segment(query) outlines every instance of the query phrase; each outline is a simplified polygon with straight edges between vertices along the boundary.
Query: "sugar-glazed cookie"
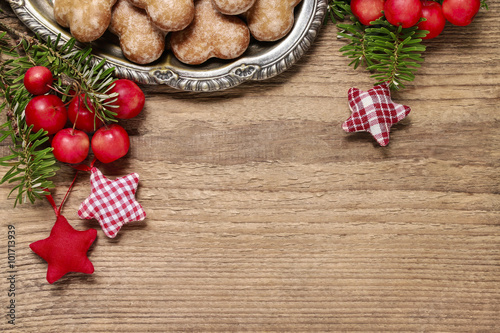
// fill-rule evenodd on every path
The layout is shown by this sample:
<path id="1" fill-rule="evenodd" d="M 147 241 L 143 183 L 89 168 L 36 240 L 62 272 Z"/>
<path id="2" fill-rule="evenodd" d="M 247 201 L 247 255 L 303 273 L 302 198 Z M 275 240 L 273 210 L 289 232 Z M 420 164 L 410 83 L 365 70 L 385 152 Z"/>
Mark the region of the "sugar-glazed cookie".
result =
<path id="1" fill-rule="evenodd" d="M 190 24 L 194 16 L 194 5 L 193 0 L 128 0 L 135 6 L 145 9 L 152 21 L 157 27 L 166 32 L 182 30 Z"/>
<path id="2" fill-rule="evenodd" d="M 165 33 L 152 24 L 151 20 L 143 9 L 134 6 L 127 0 L 118 0 L 113 9 L 111 23 L 109 27 L 110 31 L 118 36 L 120 40 L 120 46 L 125 57 L 131 61 L 140 64 L 148 64 L 158 59 L 162 54 L 165 48 Z"/>
<path id="3" fill-rule="evenodd" d="M 275 41 L 284 37 L 292 29 L 294 22 L 294 8 L 299 4 L 301 0 L 256 0 L 255 4 L 252 7 L 246 14 L 247 23 L 253 37 L 260 41 Z"/>
<path id="4" fill-rule="evenodd" d="M 111 9 L 117 0 L 54 0 L 54 15 L 57 23 L 64 27 L 69 28 L 72 35 L 80 42 L 90 42 L 95 40 L 102 36 L 110 24 L 111 16 Z"/>
<path id="5" fill-rule="evenodd" d="M 252 7 L 256 0 L 212 0 L 212 3 L 215 8 L 222 13 L 228 15 L 238 15 L 243 13 L 247 11 Z"/>
<path id="6" fill-rule="evenodd" d="M 250 34 L 245 22 L 236 16 L 230 16 L 222 14 L 213 7 L 211 0 L 197 0 L 195 3 L 195 16 L 193 22 L 184 30 L 172 33 L 170 41 L 172 50 L 177 59 L 187 64 L 195 65 L 200 64 L 213 57 L 224 59 L 233 59 L 238 57 L 243 54 L 248 47 L 250 40 Z"/>

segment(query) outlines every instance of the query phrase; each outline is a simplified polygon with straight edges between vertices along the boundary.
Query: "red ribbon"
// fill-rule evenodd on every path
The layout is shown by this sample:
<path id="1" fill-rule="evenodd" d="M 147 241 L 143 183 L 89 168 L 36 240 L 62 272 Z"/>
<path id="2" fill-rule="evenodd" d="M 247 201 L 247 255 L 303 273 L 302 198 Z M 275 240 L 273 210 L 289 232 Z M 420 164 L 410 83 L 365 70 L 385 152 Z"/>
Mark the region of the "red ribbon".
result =
<path id="1" fill-rule="evenodd" d="M 66 199 L 76 180 L 78 173 L 78 171 L 84 171 L 89 172 L 93 168 L 95 163 L 97 159 L 95 157 L 90 164 L 90 166 L 83 164 L 74 165 L 72 166 L 76 171 L 74 178 L 67 191 L 59 207 L 58 208 L 55 202 L 55 201 L 47 188 L 45 190 L 50 193 L 45 196 L 53 208 L 57 217 L 59 217 L 61 214 L 62 207 Z"/>
<path id="2" fill-rule="evenodd" d="M 58 217 L 62 214 L 61 213 L 62 207 L 70 192 L 73 186 L 76 181 L 78 173 L 78 169 L 75 174 L 74 178 L 67 191 L 59 207 L 57 207 L 57 206 L 54 199 L 50 193 L 51 192 L 47 189 L 45 190 L 49 192 L 49 194 L 46 194 L 46 197 L 49 202 L 53 208 L 57 218 Z"/>

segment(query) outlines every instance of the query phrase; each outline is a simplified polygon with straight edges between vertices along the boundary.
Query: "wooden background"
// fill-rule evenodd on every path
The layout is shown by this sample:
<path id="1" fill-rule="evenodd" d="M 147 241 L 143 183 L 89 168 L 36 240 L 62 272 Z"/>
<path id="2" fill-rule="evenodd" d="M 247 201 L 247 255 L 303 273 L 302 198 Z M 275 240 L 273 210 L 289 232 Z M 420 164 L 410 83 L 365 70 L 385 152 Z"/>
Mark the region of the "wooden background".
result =
<path id="1" fill-rule="evenodd" d="M 448 25 L 440 38 L 426 42 L 425 62 L 408 88 L 393 94 L 394 101 L 411 106 L 411 116 L 392 128 L 390 145 L 380 148 L 368 133 L 346 134 L 340 126 L 348 117 L 347 90 L 354 86 L 367 91 L 373 83 L 366 72 L 350 68 L 337 50 L 344 44 L 336 39 L 336 29 L 331 23 L 323 28 L 311 49 L 294 67 L 277 77 L 214 93 L 185 93 L 163 86 L 146 86 L 147 106 L 139 118 L 121 122 L 131 134 L 132 146 L 127 158 L 99 168 L 111 179 L 136 171 L 141 177 L 137 198 L 148 214 L 146 221 L 127 224 L 115 239 L 106 238 L 96 221 L 79 220 L 75 211 L 89 193 L 89 175 L 82 172 L 62 212 L 76 229 L 97 228 L 98 237 L 88 254 L 96 269 L 94 275 L 70 274 L 51 286 L 45 280 L 47 264 L 29 249 L 29 243 L 47 237 L 56 217 L 46 201 L 12 208 L 13 200 L 6 199 L 10 187 L 0 186 L 2 269 L 0 288 L 1 330 L 28 332 L 278 331 L 289 332 L 350 331 L 379 332 L 500 332 L 500 106 L 500 3 L 489 0 L 490 11 L 481 11 L 472 25 L 460 28 Z M 10 223 L 16 227 L 16 326 L 7 324 L 7 227 Z M 55 179 L 55 200 L 60 203 L 74 172 L 65 166 Z M 18 22 L 4 1 L 2 20 Z M 0 149 L 3 156 L 8 151 L 5 143 Z"/>

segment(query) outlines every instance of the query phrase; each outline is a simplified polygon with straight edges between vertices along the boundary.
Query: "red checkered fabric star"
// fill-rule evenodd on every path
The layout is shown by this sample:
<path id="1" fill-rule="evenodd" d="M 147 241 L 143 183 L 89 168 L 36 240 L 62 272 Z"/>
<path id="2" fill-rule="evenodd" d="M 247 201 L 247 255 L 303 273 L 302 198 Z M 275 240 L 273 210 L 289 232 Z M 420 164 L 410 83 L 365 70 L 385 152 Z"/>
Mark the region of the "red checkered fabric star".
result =
<path id="1" fill-rule="evenodd" d="M 145 219 L 146 214 L 141 205 L 136 201 L 135 196 L 139 180 L 139 176 L 136 172 L 112 181 L 108 179 L 96 168 L 92 166 L 91 171 L 91 194 L 80 206 L 78 212 L 79 217 L 83 219 L 92 219 L 94 218 L 98 220 L 107 237 L 114 238 L 123 225 L 129 222 L 136 221 L 141 221 Z"/>
<path id="2" fill-rule="evenodd" d="M 410 107 L 392 102 L 391 98 L 389 84 L 383 83 L 374 87 L 366 92 L 360 90 L 356 88 L 349 89 L 348 94 L 349 106 L 352 113 L 350 117 L 342 124 L 343 131 L 350 132 L 368 131 L 372 135 L 381 146 L 386 146 L 389 142 L 389 137 L 390 127 L 407 116 L 411 111 Z"/>

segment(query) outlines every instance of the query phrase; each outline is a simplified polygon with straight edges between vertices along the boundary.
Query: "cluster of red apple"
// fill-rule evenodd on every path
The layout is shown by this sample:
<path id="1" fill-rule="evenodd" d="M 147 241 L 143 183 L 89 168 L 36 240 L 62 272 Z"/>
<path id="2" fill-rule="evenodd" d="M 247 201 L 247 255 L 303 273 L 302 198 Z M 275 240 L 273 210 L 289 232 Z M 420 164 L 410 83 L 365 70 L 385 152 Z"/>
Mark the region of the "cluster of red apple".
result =
<path id="1" fill-rule="evenodd" d="M 86 159 L 91 148 L 95 158 L 104 163 L 109 163 L 127 154 L 130 146 L 129 136 L 124 128 L 116 123 L 106 124 L 99 118 L 89 97 L 85 102 L 83 94 L 75 94 L 72 98 L 67 107 L 58 95 L 49 93 L 54 79 L 52 73 L 47 67 L 37 66 L 28 69 L 25 75 L 23 83 L 27 90 L 35 96 L 29 101 L 25 109 L 25 119 L 28 126 L 33 126 L 32 132 L 37 132 L 41 129 L 47 131 L 49 135 L 53 135 L 51 143 L 55 158 L 62 162 L 73 164 L 80 163 Z M 116 107 L 111 110 L 116 113 L 116 118 L 127 119 L 135 117 L 142 111 L 145 101 L 145 96 L 141 89 L 132 81 L 125 79 L 119 79 L 113 83 L 113 87 L 109 90 L 109 94 L 117 93 L 116 101 L 112 103 Z"/>
<path id="2" fill-rule="evenodd" d="M 351 10 L 361 23 L 368 26 L 372 22 L 384 15 L 388 22 L 396 26 L 400 26 L 407 28 L 418 25 L 419 30 L 426 30 L 430 32 L 423 39 L 428 39 L 435 38 L 443 31 L 446 21 L 458 26 L 465 26 L 471 23 L 480 8 L 481 4 L 481 0 L 443 0 L 442 5 L 435 1 L 429 0 L 351 0 Z M 420 18 L 427 19 L 420 22 Z"/>

